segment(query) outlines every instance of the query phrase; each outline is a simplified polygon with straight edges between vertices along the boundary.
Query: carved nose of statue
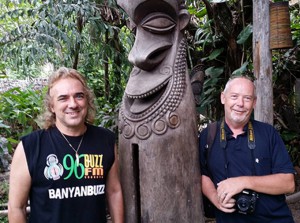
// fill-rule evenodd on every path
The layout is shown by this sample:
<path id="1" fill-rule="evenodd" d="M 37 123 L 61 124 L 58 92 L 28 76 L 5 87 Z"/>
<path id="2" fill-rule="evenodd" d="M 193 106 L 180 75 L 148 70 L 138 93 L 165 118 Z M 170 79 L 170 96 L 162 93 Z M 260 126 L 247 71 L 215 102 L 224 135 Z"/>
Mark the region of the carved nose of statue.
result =
<path id="1" fill-rule="evenodd" d="M 141 43 L 139 44 L 135 43 L 130 53 L 129 52 L 128 60 L 135 66 L 143 70 L 150 71 L 160 64 L 165 58 L 166 57 L 168 53 L 168 49 L 172 48 L 172 43 L 165 41 L 164 41 L 150 45 L 146 43 Z"/>

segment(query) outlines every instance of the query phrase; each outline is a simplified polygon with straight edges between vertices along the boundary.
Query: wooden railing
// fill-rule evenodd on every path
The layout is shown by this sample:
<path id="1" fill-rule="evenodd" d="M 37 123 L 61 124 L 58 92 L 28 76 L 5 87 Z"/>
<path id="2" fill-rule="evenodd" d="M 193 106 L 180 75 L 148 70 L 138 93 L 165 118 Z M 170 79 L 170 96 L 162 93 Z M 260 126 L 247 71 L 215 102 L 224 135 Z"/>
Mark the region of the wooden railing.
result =
<path id="1" fill-rule="evenodd" d="M 8 214 L 8 204 L 7 203 L 5 204 L 0 204 L 0 216 L 7 216 Z M 27 214 L 30 213 L 30 207 L 29 205 L 26 209 Z"/>

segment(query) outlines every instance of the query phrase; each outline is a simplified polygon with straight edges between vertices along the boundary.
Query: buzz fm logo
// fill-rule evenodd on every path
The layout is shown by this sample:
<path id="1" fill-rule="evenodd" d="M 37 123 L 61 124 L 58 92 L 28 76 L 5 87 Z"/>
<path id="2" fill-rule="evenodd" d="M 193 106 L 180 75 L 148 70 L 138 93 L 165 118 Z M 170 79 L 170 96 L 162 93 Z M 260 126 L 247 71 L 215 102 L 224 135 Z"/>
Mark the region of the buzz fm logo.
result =
<path id="1" fill-rule="evenodd" d="M 103 164 L 103 155 L 90 155 L 86 154 L 84 157 L 85 174 L 85 178 L 89 179 L 90 178 L 103 178 L 104 173 Z"/>
<path id="2" fill-rule="evenodd" d="M 87 178 L 85 179 L 90 179 L 103 178 L 104 174 L 103 163 L 103 155 L 87 154 L 82 154 L 78 156 L 79 163 L 76 163 L 74 157 L 69 154 L 68 154 L 64 157 L 63 161 L 63 165 L 65 172 L 66 170 L 66 175 L 63 180 L 68 180 L 71 176 L 75 176 L 78 179 Z"/>

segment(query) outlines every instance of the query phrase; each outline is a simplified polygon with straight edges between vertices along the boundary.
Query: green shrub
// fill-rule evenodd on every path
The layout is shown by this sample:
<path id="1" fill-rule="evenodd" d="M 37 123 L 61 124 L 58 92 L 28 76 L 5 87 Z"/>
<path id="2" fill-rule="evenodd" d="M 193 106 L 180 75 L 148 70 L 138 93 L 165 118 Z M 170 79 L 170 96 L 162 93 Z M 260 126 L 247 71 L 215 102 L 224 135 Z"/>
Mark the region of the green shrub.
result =
<path id="1" fill-rule="evenodd" d="M 8 142 L 8 146 L 11 152 L 12 147 L 18 142 L 20 137 L 33 131 L 39 128 L 36 120 L 41 111 L 42 107 L 43 99 L 43 90 L 34 90 L 30 88 L 22 90 L 19 88 L 14 88 L 0 94 L 0 132 L 1 136 L 7 138 Z"/>
<path id="2" fill-rule="evenodd" d="M 2 210 L 2 211 L 7 209 L 7 206 L 6 205 L 8 201 L 8 192 L 9 188 L 8 181 L 4 180 L 4 182 L 1 178 L 0 191 L 0 201 L 1 207 L 0 205 L 0 210 Z M 8 219 L 7 216 L 0 216 L 0 223 L 8 223 Z"/>

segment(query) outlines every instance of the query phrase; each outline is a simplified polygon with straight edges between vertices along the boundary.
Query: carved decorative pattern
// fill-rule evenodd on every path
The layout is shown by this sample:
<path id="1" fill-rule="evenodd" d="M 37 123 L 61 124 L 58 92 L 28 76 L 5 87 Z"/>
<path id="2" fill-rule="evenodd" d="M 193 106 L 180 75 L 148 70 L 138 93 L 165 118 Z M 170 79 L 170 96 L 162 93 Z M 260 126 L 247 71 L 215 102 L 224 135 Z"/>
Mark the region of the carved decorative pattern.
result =
<path id="1" fill-rule="evenodd" d="M 173 129 L 179 127 L 181 122 L 180 119 L 180 115 L 177 114 L 176 111 L 182 100 L 185 91 L 186 85 L 185 75 L 186 73 L 186 44 L 185 40 L 181 40 L 178 51 L 174 65 L 174 73 L 172 78 L 170 79 L 166 89 L 158 101 L 145 111 L 139 114 L 135 114 L 131 112 L 127 108 L 128 101 L 129 99 L 125 93 L 122 104 L 120 110 L 120 134 L 129 139 L 135 136 L 143 140 L 149 138 L 152 133 L 159 135 L 165 134 L 169 128 Z M 161 71 L 161 73 L 166 73 L 172 72 L 172 67 L 164 67 Z"/>

